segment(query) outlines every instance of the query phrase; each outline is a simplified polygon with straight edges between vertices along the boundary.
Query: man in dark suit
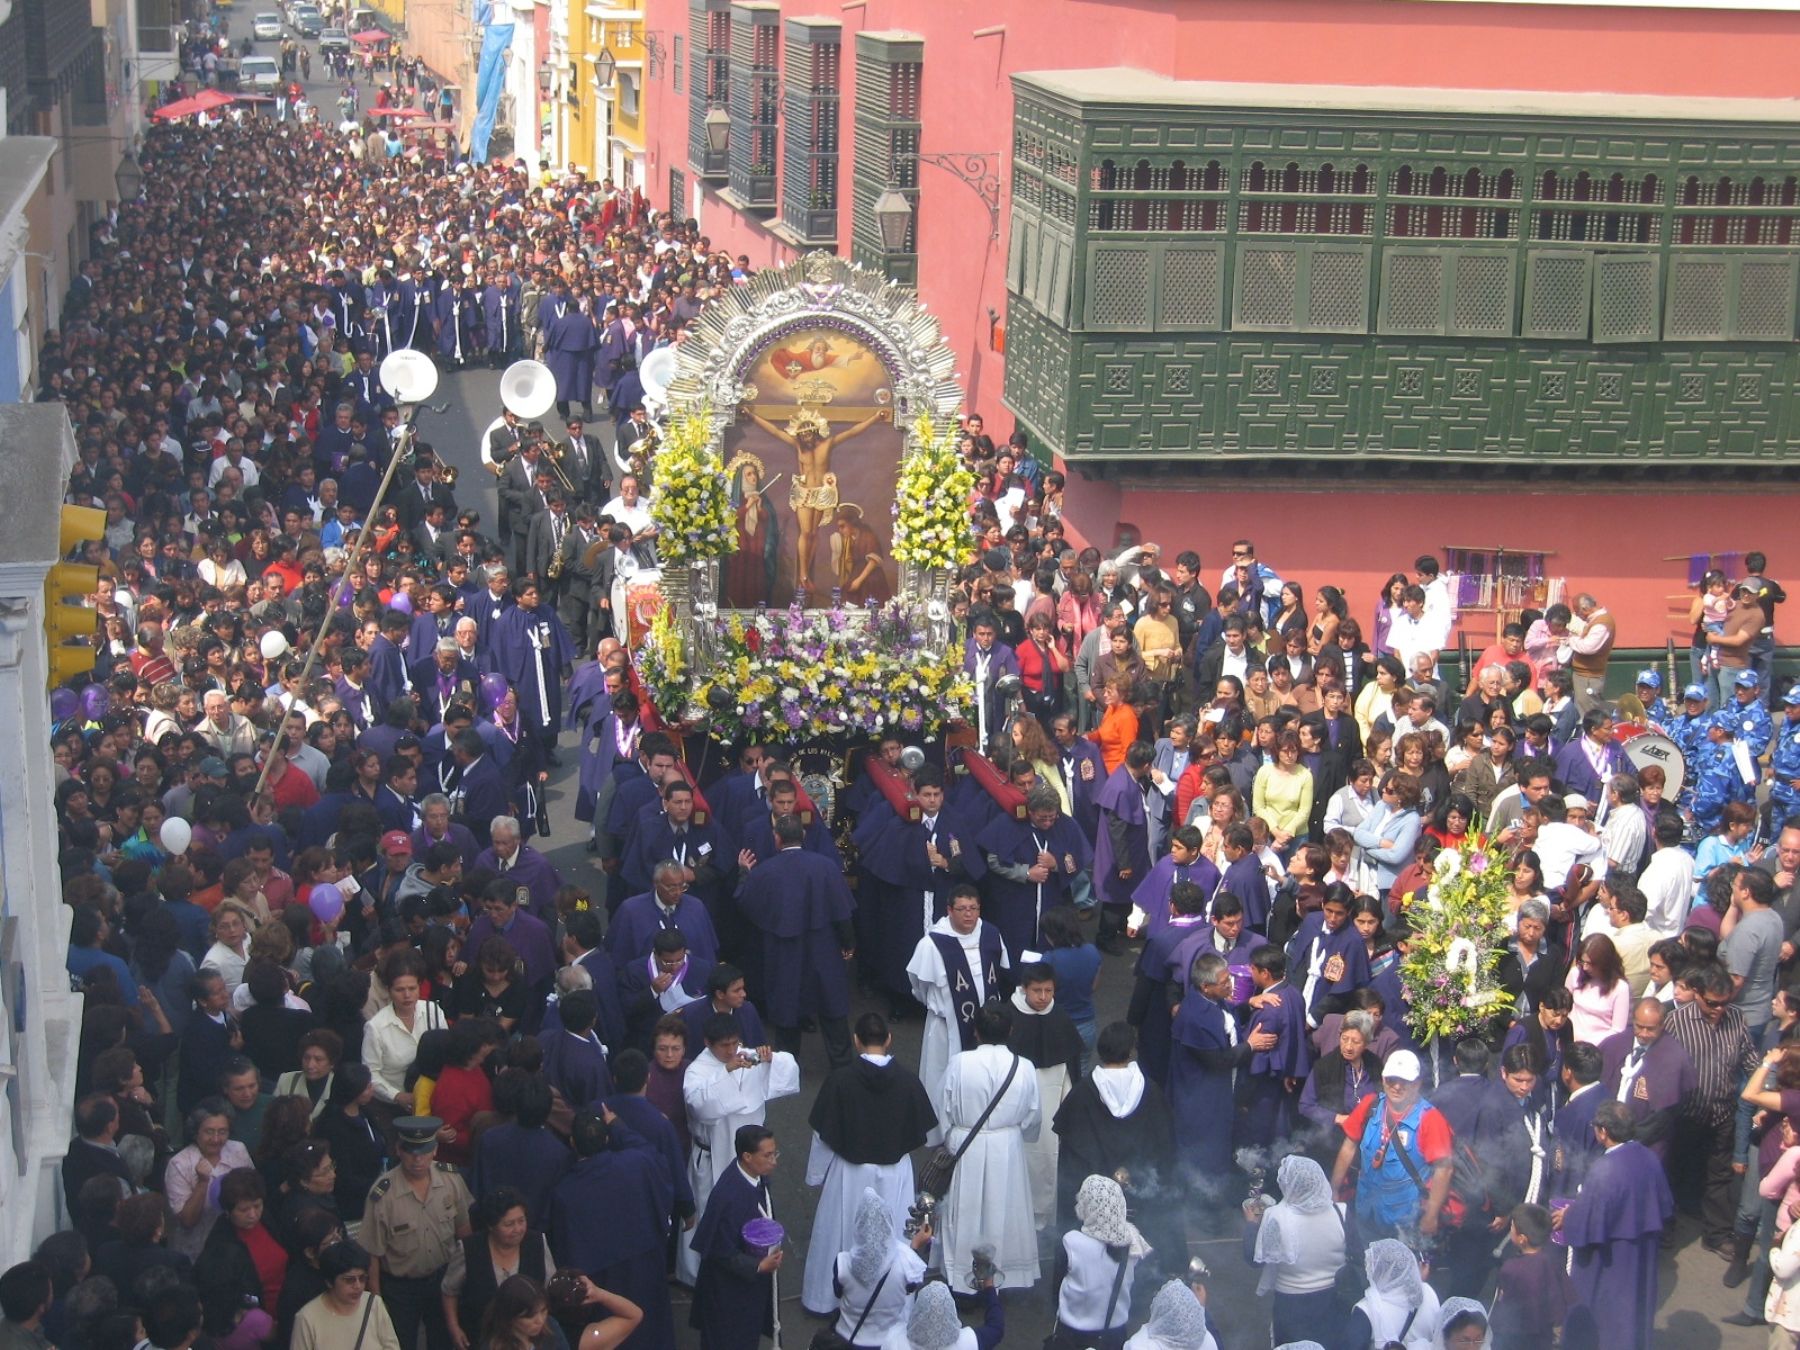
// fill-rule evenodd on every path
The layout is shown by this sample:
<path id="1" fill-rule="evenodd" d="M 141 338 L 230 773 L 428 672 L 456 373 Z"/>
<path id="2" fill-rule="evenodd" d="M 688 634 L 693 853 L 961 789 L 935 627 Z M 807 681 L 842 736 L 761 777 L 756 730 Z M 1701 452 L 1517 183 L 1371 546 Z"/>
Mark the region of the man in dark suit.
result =
<path id="1" fill-rule="evenodd" d="M 616 440 L 618 461 L 621 465 L 630 466 L 635 447 L 653 432 L 641 401 L 629 410 L 629 416 L 619 422 Z"/>
<path id="2" fill-rule="evenodd" d="M 573 524 L 566 534 L 561 549 L 563 560 L 558 613 L 570 635 L 571 642 L 578 653 L 592 651 L 589 617 L 595 606 L 595 577 L 600 555 L 604 550 L 595 522 L 595 510 L 591 504 L 582 501 L 573 509 Z"/>
<path id="3" fill-rule="evenodd" d="M 503 414 L 502 424 L 493 428 L 487 438 L 487 449 L 489 460 L 496 465 L 503 465 L 516 455 L 524 439 L 524 430 L 517 415 L 507 409 Z"/>
<path id="4" fill-rule="evenodd" d="M 451 784 L 453 810 L 484 850 L 491 845 L 491 824 L 496 817 L 510 814 L 511 806 L 504 780 L 499 768 L 478 732 L 471 727 L 457 737 L 453 751 L 459 770 Z"/>
<path id="5" fill-rule="evenodd" d="M 1195 720 L 1190 714 L 1171 718 L 1165 729 L 1168 734 L 1154 742 L 1151 769 L 1154 790 L 1145 795 L 1145 807 L 1149 828 L 1151 857 L 1153 861 L 1167 854 L 1169 837 L 1180 822 L 1174 821 L 1176 788 L 1190 761 L 1190 744 L 1196 728 Z"/>
<path id="6" fill-rule="evenodd" d="M 442 568 L 453 554 L 455 547 L 455 531 L 449 526 L 449 514 L 444 502 L 435 499 L 428 507 L 422 520 L 410 530 L 419 558 L 429 561 L 433 567 Z"/>
<path id="7" fill-rule="evenodd" d="M 548 496 L 546 509 L 531 516 L 528 528 L 525 555 L 525 573 L 538 579 L 542 596 L 554 606 L 561 596 L 560 577 L 552 581 L 551 562 L 563 553 L 563 546 L 570 532 L 570 523 L 565 496 L 558 490 L 553 490 Z"/>
<path id="8" fill-rule="evenodd" d="M 188 1019 L 181 1036 L 177 1090 L 177 1106 L 184 1115 L 204 1098 L 218 1094 L 226 1060 L 242 1050 L 242 1036 L 230 1011 L 230 991 L 222 975 L 210 968 L 203 968 L 195 977 L 191 987 L 195 1009 Z"/>
<path id="9" fill-rule="evenodd" d="M 1602 1055 L 1596 1046 L 1577 1042 L 1564 1051 L 1561 1073 L 1563 1086 L 1569 1095 L 1557 1113 L 1552 1127 L 1551 1194 L 1571 1196 L 1578 1191 L 1591 1161 L 1602 1152 L 1593 1134 L 1593 1121 L 1599 1105 L 1608 1099 L 1600 1082 L 1603 1070 Z"/>
<path id="10" fill-rule="evenodd" d="M 564 451 L 560 463 L 569 481 L 569 487 L 576 501 L 603 502 L 611 496 L 610 477 L 604 451 L 597 437 L 585 432 L 583 419 L 572 415 L 567 424 L 567 436 L 561 444 Z"/>
<path id="11" fill-rule="evenodd" d="M 1344 767 L 1362 756 L 1363 746 L 1357 723 L 1348 710 L 1348 697 L 1341 684 L 1333 683 L 1328 687 L 1321 685 L 1321 709 L 1305 716 L 1302 721 L 1318 727 L 1322 749 L 1336 755 Z"/>
<path id="12" fill-rule="evenodd" d="M 1195 698 L 1202 707 L 1213 702 L 1218 681 L 1225 674 L 1235 675 L 1241 685 L 1247 682 L 1248 672 L 1258 660 L 1247 644 L 1247 626 L 1242 616 L 1234 614 L 1225 619 L 1220 638 L 1195 658 Z"/>
<path id="13" fill-rule="evenodd" d="M 437 481 L 437 465 L 434 459 L 421 455 L 414 466 L 415 480 L 413 484 L 395 493 L 391 500 L 396 507 L 403 527 L 410 531 L 414 529 L 424 520 L 431 505 L 435 502 L 445 505 L 446 519 L 456 511 L 455 497 L 450 489 Z"/>
<path id="14" fill-rule="evenodd" d="M 115 1147 L 120 1119 L 118 1107 L 111 1097 L 101 1092 L 82 1098 L 75 1109 L 74 1122 L 77 1133 L 60 1165 L 68 1213 L 79 1218 L 78 1197 L 86 1182 L 96 1176 L 113 1176 L 120 1182 L 121 1194 L 129 1194 L 134 1187 L 128 1166 Z"/>
<path id="15" fill-rule="evenodd" d="M 632 534 L 628 527 L 617 523 L 606 528 L 609 547 L 602 551 L 596 560 L 592 585 L 593 604 L 600 616 L 601 632 L 622 636 L 624 629 L 623 618 L 615 619 L 613 612 L 614 587 L 622 572 L 634 572 L 643 565 L 631 542 Z"/>
<path id="16" fill-rule="evenodd" d="M 522 552 L 533 508 L 536 472 L 542 456 L 542 444 L 539 440 L 528 439 L 522 443 L 519 453 L 509 460 L 499 478 L 498 487 L 500 526 L 500 542 L 503 547 L 512 546 Z"/>

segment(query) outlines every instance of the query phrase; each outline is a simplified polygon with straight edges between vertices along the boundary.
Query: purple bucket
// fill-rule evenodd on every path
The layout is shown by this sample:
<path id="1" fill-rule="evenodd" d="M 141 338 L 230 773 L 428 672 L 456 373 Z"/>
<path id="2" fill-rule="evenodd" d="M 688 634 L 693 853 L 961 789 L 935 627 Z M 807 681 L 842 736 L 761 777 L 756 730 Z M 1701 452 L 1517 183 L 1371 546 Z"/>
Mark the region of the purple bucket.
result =
<path id="1" fill-rule="evenodd" d="M 1549 1198 L 1548 1207 L 1553 1217 L 1567 1210 L 1572 1203 L 1572 1199 L 1568 1197 L 1554 1196 Z M 1553 1229 L 1551 1236 L 1551 1242 L 1560 1246 L 1567 1246 L 1567 1240 L 1560 1229 Z"/>
<path id="2" fill-rule="evenodd" d="M 1230 1002 L 1235 1005 L 1245 1004 L 1253 996 L 1255 989 L 1251 974 L 1251 968 L 1246 965 L 1232 965 L 1227 968 L 1232 984 Z"/>
<path id="3" fill-rule="evenodd" d="M 785 1238 L 784 1226 L 771 1218 L 759 1216 L 746 1222 L 741 1231 L 742 1239 L 753 1255 L 759 1258 L 767 1256 L 781 1246 Z"/>

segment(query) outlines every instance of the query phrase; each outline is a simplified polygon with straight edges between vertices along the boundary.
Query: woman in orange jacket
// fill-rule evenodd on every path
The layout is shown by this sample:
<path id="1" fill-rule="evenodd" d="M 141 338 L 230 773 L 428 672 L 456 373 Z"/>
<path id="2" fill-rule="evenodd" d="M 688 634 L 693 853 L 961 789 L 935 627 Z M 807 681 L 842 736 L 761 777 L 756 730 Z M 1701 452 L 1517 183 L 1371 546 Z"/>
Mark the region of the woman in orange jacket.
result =
<path id="1" fill-rule="evenodd" d="M 1108 775 L 1124 762 L 1128 747 L 1138 739 L 1139 719 L 1127 696 L 1128 691 L 1117 679 L 1106 681 L 1102 687 L 1103 716 L 1099 726 L 1086 737 L 1099 745 Z"/>

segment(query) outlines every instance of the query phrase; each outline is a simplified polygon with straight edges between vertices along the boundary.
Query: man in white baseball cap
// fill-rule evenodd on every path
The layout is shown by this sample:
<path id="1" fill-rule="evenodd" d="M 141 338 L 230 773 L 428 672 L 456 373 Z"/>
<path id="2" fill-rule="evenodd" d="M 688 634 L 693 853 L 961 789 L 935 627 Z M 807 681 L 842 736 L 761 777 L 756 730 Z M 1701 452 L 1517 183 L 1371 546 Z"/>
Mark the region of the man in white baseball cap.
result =
<path id="1" fill-rule="evenodd" d="M 1453 1133 L 1443 1115 L 1422 1098 L 1422 1064 L 1414 1051 L 1398 1049 L 1389 1055 L 1383 1067 L 1382 1092 L 1364 1098 L 1343 1122 L 1344 1139 L 1332 1171 L 1334 1191 L 1342 1186 L 1353 1164 L 1361 1162 L 1356 1198 L 1356 1216 L 1366 1239 L 1437 1234 L 1450 1193 Z"/>

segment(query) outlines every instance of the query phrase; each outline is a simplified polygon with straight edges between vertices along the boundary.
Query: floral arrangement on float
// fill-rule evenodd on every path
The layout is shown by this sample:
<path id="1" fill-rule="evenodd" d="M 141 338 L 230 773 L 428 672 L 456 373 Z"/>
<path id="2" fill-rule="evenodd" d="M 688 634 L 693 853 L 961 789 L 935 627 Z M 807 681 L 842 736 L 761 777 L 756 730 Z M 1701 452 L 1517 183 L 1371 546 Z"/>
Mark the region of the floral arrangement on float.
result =
<path id="1" fill-rule="evenodd" d="M 711 411 L 701 406 L 671 418 L 652 464 L 652 490 L 648 509 L 658 531 L 657 550 L 664 567 L 692 565 L 722 558 L 737 550 L 737 535 L 728 479 L 722 462 L 714 449 Z"/>
<path id="2" fill-rule="evenodd" d="M 1512 995 L 1499 987 L 1495 972 L 1510 937 L 1504 921 L 1510 908 L 1507 858 L 1501 850 L 1489 846 L 1485 835 L 1471 834 L 1455 847 L 1444 847 L 1436 856 L 1424 895 L 1409 891 L 1400 902 L 1412 930 L 1399 975 L 1411 1006 L 1410 1022 L 1421 1044 L 1449 1042 L 1483 1032 L 1513 1005 Z"/>
<path id="3" fill-rule="evenodd" d="M 894 509 L 893 556 L 901 564 L 923 569 L 953 569 L 963 565 L 972 551 L 969 505 L 975 489 L 975 476 L 958 457 L 948 422 L 941 425 L 923 413 L 915 421 L 908 448 L 899 468 Z"/>
<path id="4" fill-rule="evenodd" d="M 692 710 L 715 740 L 727 743 L 770 733 L 795 741 L 844 735 L 873 736 L 894 728 L 912 737 L 929 738 L 973 714 L 973 686 L 963 672 L 960 654 L 933 642 L 928 625 L 897 602 L 854 617 L 843 608 L 767 610 L 730 614 L 712 621 L 712 643 L 716 658 L 691 692 Z M 688 670 L 677 631 L 667 624 L 653 627 L 642 654 L 641 674 L 659 710 L 689 707 Z"/>

